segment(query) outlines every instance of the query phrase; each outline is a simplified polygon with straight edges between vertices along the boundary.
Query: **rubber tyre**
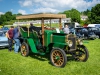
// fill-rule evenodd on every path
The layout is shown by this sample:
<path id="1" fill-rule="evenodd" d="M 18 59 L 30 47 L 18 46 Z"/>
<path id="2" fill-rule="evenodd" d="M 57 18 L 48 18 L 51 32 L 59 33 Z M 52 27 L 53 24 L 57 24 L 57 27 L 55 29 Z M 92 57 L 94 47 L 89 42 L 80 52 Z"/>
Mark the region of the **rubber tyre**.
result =
<path id="1" fill-rule="evenodd" d="M 77 50 L 75 52 L 76 56 L 75 54 L 76 57 L 75 58 L 79 61 L 86 62 L 87 61 L 89 57 L 89 53 L 87 48 L 84 46 L 79 46 Z"/>
<path id="2" fill-rule="evenodd" d="M 51 50 L 50 57 L 50 61 L 53 66 L 60 67 L 64 67 L 66 65 L 67 61 L 67 57 L 65 52 L 63 52 L 65 51 L 59 48 L 55 48 Z"/>
<path id="3" fill-rule="evenodd" d="M 25 42 L 24 41 L 21 45 L 21 55 L 26 57 L 27 56 L 29 55 L 29 48 L 27 43 Z"/>

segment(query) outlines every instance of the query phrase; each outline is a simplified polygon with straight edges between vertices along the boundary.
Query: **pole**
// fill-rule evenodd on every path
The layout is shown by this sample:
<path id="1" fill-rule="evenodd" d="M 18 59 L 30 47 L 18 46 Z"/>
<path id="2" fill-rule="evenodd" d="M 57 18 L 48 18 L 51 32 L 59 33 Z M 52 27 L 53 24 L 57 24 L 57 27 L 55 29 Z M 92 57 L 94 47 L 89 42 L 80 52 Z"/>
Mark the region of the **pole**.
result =
<path id="1" fill-rule="evenodd" d="M 43 17 L 41 21 L 42 25 L 41 23 L 42 27 L 42 43 L 44 47 L 44 19 Z"/>
<path id="2" fill-rule="evenodd" d="M 59 25 L 60 31 L 62 29 L 61 18 L 59 20 Z"/>

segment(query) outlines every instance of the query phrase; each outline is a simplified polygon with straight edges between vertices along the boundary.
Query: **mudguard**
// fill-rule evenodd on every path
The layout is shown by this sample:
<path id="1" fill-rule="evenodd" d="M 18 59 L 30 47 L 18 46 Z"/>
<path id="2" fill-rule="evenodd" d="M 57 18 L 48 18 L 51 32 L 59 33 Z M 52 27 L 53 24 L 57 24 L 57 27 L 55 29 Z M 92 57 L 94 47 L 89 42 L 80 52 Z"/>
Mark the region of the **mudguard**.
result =
<path id="1" fill-rule="evenodd" d="M 32 38 L 28 38 L 27 40 L 31 49 L 32 52 L 34 53 L 38 53 L 37 49 L 36 48 L 35 44 Z"/>

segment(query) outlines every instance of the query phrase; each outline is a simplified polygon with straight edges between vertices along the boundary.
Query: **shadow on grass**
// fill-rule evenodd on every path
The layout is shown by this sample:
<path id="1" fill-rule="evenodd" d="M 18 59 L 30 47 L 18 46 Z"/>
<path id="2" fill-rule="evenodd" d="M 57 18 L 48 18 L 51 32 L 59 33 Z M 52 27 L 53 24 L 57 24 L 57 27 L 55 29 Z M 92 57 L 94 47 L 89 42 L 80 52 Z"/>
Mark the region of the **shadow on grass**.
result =
<path id="1" fill-rule="evenodd" d="M 43 55 L 32 53 L 30 53 L 29 56 L 33 58 L 41 61 L 45 61 L 49 60 L 50 55 L 48 54 Z"/>
<path id="2" fill-rule="evenodd" d="M 36 54 L 31 52 L 31 53 L 28 55 L 34 59 L 36 59 L 40 61 L 48 61 L 48 64 L 52 65 L 50 61 L 50 53 L 44 55 Z"/>
<path id="3" fill-rule="evenodd" d="M 0 50 L 7 50 L 9 48 L 7 47 L 0 47 Z"/>
<path id="4" fill-rule="evenodd" d="M 75 61 L 75 59 L 71 56 L 67 56 L 67 62 L 71 61 Z M 50 63 L 50 59 L 48 63 L 53 66 L 51 62 Z"/>
<path id="5" fill-rule="evenodd" d="M 0 50 L 8 50 L 8 47 L 0 47 Z M 14 48 L 11 49 L 14 50 Z"/>
<path id="6" fill-rule="evenodd" d="M 29 56 L 35 59 L 42 61 L 48 61 L 48 62 L 51 66 L 52 64 L 50 60 L 50 53 L 46 54 L 47 55 L 43 55 L 32 53 L 30 53 Z M 71 61 L 75 61 L 75 59 L 71 56 L 67 56 L 67 62 Z"/>

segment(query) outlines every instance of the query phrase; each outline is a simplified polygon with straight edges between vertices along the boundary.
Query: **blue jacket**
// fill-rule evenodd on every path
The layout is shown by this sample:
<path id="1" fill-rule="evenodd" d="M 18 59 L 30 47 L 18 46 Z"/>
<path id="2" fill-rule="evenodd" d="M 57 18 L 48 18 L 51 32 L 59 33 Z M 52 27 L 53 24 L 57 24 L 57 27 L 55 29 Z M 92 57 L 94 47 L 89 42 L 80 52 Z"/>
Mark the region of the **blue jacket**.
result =
<path id="1" fill-rule="evenodd" d="M 19 38 L 19 31 L 17 26 L 16 28 L 14 28 L 13 33 L 14 37 L 13 35 L 13 39 L 15 39 Z"/>

